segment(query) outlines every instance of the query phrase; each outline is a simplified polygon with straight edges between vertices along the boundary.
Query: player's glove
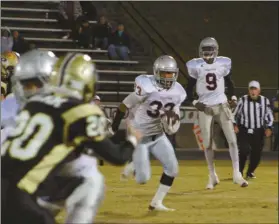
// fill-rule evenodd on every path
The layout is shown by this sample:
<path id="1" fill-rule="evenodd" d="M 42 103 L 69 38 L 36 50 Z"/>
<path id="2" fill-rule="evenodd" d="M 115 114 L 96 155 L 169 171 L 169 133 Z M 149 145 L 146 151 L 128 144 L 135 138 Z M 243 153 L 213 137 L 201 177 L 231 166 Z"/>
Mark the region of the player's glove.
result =
<path id="1" fill-rule="evenodd" d="M 113 130 L 112 131 L 112 127 L 111 124 L 112 126 L 112 121 L 111 120 L 107 118 L 107 136 L 110 137 L 114 135 L 115 134 Z"/>
<path id="2" fill-rule="evenodd" d="M 197 101 L 193 101 L 193 105 L 200 111 L 204 112 L 206 108 L 206 105 L 202 103 Z"/>

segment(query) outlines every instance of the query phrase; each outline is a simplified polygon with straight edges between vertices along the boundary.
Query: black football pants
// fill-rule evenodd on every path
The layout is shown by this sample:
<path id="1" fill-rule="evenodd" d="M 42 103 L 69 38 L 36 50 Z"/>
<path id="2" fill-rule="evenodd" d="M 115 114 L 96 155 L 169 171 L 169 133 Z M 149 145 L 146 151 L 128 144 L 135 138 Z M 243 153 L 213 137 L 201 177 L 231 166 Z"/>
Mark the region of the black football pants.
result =
<path id="1" fill-rule="evenodd" d="M 240 172 L 243 173 L 248 156 L 250 156 L 250 161 L 249 166 L 247 172 L 247 174 L 252 173 L 255 171 L 258 166 L 260 162 L 263 147 L 264 143 L 264 130 L 263 128 L 257 129 L 253 129 L 253 133 L 252 134 L 248 133 L 248 129 L 243 127 L 239 127 L 239 133 L 237 134 L 237 138 L 239 150 L 239 164 Z"/>

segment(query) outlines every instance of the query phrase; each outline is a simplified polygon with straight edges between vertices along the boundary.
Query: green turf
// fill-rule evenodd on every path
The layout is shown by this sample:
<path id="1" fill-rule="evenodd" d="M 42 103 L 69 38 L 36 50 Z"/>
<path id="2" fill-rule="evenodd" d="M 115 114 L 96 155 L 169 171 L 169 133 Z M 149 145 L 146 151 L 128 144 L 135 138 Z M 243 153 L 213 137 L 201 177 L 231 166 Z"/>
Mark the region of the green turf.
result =
<path id="1" fill-rule="evenodd" d="M 180 175 L 175 179 L 173 187 L 164 202 L 165 206 L 177 209 L 173 212 L 148 212 L 147 208 L 157 188 L 162 171 L 161 167 L 157 162 L 153 162 L 152 167 L 152 177 L 146 185 L 137 185 L 133 179 L 126 182 L 120 182 L 119 175 L 123 168 L 106 165 L 100 169 L 106 178 L 106 196 L 96 218 L 96 223 L 201 223 L 278 223 L 278 163 L 275 161 L 263 161 L 257 171 L 257 179 L 251 180 L 247 188 L 243 188 L 232 183 L 231 174 L 232 169 L 230 161 L 216 161 L 216 168 L 221 183 L 213 190 L 204 190 L 207 183 L 207 169 L 204 161 L 180 161 Z M 63 213 L 58 216 L 59 221 L 63 221 Z"/>

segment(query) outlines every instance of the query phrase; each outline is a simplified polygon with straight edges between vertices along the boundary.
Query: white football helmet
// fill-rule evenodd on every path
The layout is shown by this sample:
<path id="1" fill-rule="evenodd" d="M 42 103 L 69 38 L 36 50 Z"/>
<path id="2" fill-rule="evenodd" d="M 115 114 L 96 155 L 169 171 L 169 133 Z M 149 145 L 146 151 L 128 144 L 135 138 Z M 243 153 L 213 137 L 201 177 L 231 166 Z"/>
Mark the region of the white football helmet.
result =
<path id="1" fill-rule="evenodd" d="M 12 81 L 13 85 L 13 89 L 14 93 L 18 100 L 23 101 L 27 100 L 30 97 L 41 92 L 44 92 L 48 86 L 48 82 L 55 63 L 57 59 L 54 53 L 50 51 L 47 51 L 35 49 L 30 51 L 29 51 L 21 56 L 19 63 L 16 65 Z"/>
<path id="2" fill-rule="evenodd" d="M 164 55 L 156 59 L 153 66 L 153 70 L 155 78 L 156 81 L 159 86 L 159 87 L 167 89 L 171 88 L 177 79 L 179 71 L 176 61 L 172 56 Z"/>
<path id="3" fill-rule="evenodd" d="M 215 38 L 211 37 L 205 37 L 201 42 L 199 46 L 199 57 L 203 58 L 207 63 L 211 62 L 211 64 L 218 55 L 219 47 L 219 46 Z"/>

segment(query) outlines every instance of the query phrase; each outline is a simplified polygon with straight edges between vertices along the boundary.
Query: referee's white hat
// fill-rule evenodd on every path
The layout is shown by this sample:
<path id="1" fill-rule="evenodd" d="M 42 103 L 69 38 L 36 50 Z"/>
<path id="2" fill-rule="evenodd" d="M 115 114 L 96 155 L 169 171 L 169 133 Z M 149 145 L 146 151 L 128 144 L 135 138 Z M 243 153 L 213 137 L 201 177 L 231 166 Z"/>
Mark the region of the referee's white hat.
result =
<path id="1" fill-rule="evenodd" d="M 258 81 L 252 80 L 254 81 L 249 82 L 248 88 L 254 87 L 255 88 L 260 89 L 260 83 Z"/>

